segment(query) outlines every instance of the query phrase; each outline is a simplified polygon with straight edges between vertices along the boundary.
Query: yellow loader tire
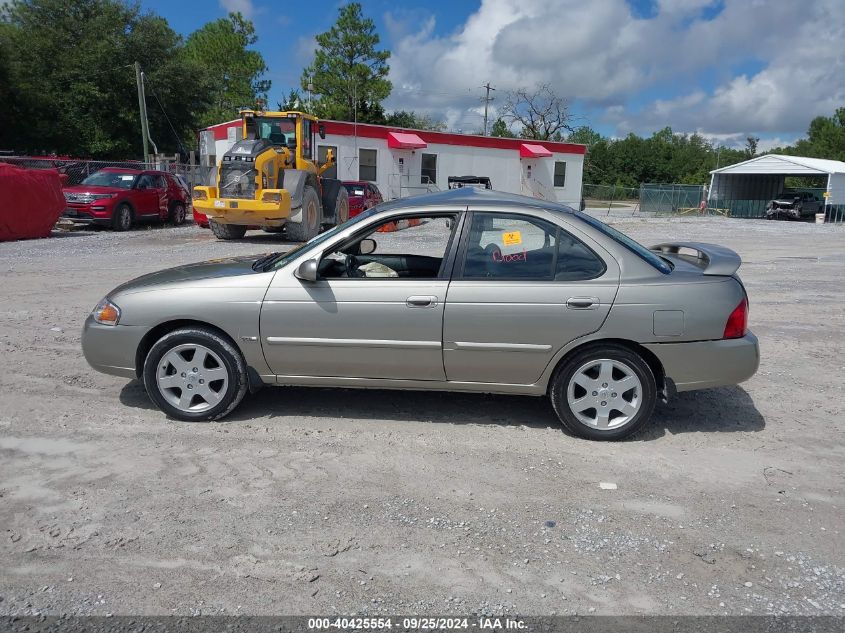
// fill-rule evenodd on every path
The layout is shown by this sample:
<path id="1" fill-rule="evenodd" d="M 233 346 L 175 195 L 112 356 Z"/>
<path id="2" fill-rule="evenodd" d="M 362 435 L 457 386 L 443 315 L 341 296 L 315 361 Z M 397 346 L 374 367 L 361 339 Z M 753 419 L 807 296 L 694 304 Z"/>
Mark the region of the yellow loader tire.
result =
<path id="1" fill-rule="evenodd" d="M 241 225 L 220 224 L 212 220 L 209 223 L 211 229 L 216 237 L 221 240 L 230 240 L 243 238 L 248 227 Z"/>
<path id="2" fill-rule="evenodd" d="M 303 192 L 301 218 L 301 222 L 289 222 L 285 224 L 287 238 L 291 241 L 301 242 L 305 242 L 316 236 L 319 232 L 321 218 L 322 214 L 321 209 L 320 199 L 315 189 L 311 185 L 306 185 Z"/>

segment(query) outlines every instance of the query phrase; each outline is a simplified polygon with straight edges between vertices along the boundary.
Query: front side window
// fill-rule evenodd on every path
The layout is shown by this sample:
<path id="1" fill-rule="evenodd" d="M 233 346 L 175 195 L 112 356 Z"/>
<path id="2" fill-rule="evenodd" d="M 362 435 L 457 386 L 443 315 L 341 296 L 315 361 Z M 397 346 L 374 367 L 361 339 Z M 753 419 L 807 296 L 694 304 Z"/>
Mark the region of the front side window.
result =
<path id="1" fill-rule="evenodd" d="M 309 160 L 312 156 L 312 121 L 308 119 L 303 119 L 302 124 L 302 130 L 303 130 L 301 142 L 301 149 L 302 157 Z"/>
<path id="2" fill-rule="evenodd" d="M 359 180 L 373 182 L 377 180 L 377 150 L 371 149 L 363 149 L 359 149 Z"/>
<path id="3" fill-rule="evenodd" d="M 326 279 L 437 279 L 442 273 L 443 263 L 456 225 L 455 214 L 443 215 L 404 216 L 400 219 L 384 221 L 373 227 L 364 236 L 359 236 L 331 251 L 324 254 L 319 263 L 319 275 Z"/>
<path id="4" fill-rule="evenodd" d="M 550 222 L 516 214 L 474 213 L 468 238 L 462 276 L 467 279 L 558 281 L 579 281 L 597 278 L 606 271 L 605 262 L 580 240 L 571 234 Z"/>

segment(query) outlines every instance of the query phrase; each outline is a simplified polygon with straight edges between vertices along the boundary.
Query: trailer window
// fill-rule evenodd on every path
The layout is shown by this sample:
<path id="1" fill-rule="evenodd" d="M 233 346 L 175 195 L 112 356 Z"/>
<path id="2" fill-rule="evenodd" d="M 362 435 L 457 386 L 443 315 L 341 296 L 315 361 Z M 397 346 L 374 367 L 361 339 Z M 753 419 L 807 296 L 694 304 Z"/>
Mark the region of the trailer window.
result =
<path id="1" fill-rule="evenodd" d="M 377 179 L 377 150 L 371 149 L 363 149 L 359 149 L 359 180 L 375 182 Z"/>

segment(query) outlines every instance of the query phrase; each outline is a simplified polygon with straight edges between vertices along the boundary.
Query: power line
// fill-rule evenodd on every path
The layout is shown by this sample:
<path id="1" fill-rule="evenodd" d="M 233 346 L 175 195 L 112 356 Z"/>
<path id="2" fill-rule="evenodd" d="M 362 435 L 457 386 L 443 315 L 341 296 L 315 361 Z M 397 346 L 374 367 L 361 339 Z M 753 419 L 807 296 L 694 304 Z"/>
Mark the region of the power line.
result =
<path id="1" fill-rule="evenodd" d="M 185 148 L 169 117 L 166 111 L 157 94 L 150 85 L 150 90 L 153 96 L 157 102 L 162 112 L 166 119 L 179 147 L 181 153 L 185 154 Z"/>

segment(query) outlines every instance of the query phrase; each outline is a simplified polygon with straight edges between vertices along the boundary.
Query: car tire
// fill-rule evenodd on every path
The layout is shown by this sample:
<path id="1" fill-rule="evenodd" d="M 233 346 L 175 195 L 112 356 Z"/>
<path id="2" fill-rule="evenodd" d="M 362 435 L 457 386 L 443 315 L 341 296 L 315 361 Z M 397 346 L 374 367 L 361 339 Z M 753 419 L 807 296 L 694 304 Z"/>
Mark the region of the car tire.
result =
<path id="1" fill-rule="evenodd" d="M 240 239 L 244 237 L 247 227 L 242 225 L 224 224 L 220 224 L 213 220 L 209 220 L 209 226 L 216 237 L 221 240 L 227 240 Z"/>
<path id="2" fill-rule="evenodd" d="M 147 393 L 156 405 L 170 417 L 185 421 L 207 421 L 219 419 L 231 412 L 242 400 L 248 389 L 248 380 L 245 360 L 240 352 L 228 338 L 209 328 L 187 327 L 175 330 L 163 336 L 152 346 L 145 360 L 143 370 L 143 380 Z"/>
<path id="3" fill-rule="evenodd" d="M 342 224 L 348 221 L 350 213 L 348 192 L 345 187 L 340 186 L 333 206 L 333 215 L 336 225 Z"/>
<path id="4" fill-rule="evenodd" d="M 576 353 L 556 370 L 550 385 L 549 395 L 554 410 L 563 426 L 577 436 L 591 440 L 608 441 L 620 440 L 631 436 L 641 429 L 651 417 L 657 400 L 657 386 L 653 371 L 643 358 L 633 351 L 623 346 L 604 344 L 589 347 Z"/>
<path id="5" fill-rule="evenodd" d="M 306 242 L 316 236 L 319 232 L 321 216 L 321 209 L 320 200 L 315 189 L 309 185 L 306 185 L 303 192 L 302 203 L 302 215 L 301 222 L 289 222 L 285 225 L 286 229 L 286 235 L 290 241 L 302 242 Z"/>
<path id="6" fill-rule="evenodd" d="M 126 203 L 122 203 L 115 208 L 112 219 L 112 228 L 116 231 L 127 231 L 132 227 L 133 221 L 133 214 L 130 206 Z"/>
<path id="7" fill-rule="evenodd" d="M 186 206 L 180 202 L 173 202 L 171 206 L 168 219 L 172 225 L 179 226 L 185 223 L 186 216 Z"/>

